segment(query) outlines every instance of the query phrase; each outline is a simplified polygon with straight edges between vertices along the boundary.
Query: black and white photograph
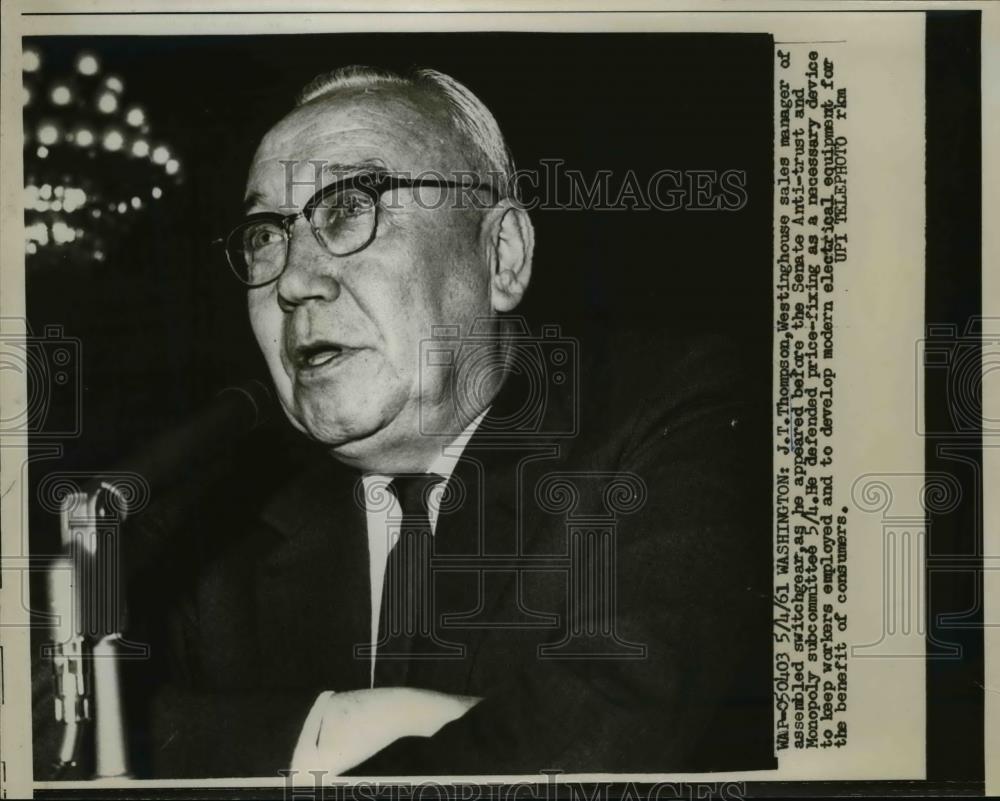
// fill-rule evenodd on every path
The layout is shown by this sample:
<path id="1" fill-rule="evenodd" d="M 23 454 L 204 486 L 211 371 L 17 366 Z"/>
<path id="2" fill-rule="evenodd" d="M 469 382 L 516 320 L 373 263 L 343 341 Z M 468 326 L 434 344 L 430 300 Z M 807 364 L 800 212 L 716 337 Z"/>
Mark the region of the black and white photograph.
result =
<path id="1" fill-rule="evenodd" d="M 47 226 L 52 237 L 29 248 L 28 310 L 79 338 L 83 425 L 62 459 L 40 463 L 32 481 L 133 453 L 147 468 L 119 480 L 149 505 L 123 521 L 115 560 L 124 591 L 119 676 L 128 771 L 147 778 L 275 776 L 280 768 L 399 775 L 735 770 L 773 767 L 770 634 L 770 393 L 771 39 L 765 35 L 421 35 L 31 39 L 25 176 L 38 198 L 29 236 Z M 56 550 L 59 518 L 40 506 L 35 535 Z M 39 722 L 35 770 L 47 765 Z M 61 200 L 63 224 L 46 222 Z"/>
<path id="2" fill-rule="evenodd" d="M 641 11 L 490 9 L 233 8 L 76 6 L 7 7 L 19 30 L 4 45 L 4 247 L 4 705 L 17 694 L 21 745 L 1 757 L 39 798 L 228 788 L 243 797 L 313 797 L 398 783 L 474 799 L 490 783 L 530 782 L 536 797 L 663 797 L 754 797 L 776 791 L 870 794 L 876 786 L 982 795 L 989 777 L 988 659 L 990 540 L 983 460 L 991 443 L 985 381 L 994 347 L 984 243 L 980 123 L 992 122 L 982 12 L 873 2 L 848 13 Z"/>

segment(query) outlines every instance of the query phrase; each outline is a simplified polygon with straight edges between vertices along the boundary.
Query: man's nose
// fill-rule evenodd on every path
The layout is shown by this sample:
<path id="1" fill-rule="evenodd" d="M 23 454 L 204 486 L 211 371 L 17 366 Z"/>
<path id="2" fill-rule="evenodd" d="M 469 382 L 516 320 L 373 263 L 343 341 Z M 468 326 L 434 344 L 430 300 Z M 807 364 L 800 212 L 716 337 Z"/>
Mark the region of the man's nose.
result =
<path id="1" fill-rule="evenodd" d="M 306 220 L 299 218 L 288 232 L 290 237 L 285 268 L 277 282 L 278 301 L 283 310 L 287 311 L 310 300 L 334 301 L 340 295 L 340 259 L 332 255 L 318 242 Z"/>

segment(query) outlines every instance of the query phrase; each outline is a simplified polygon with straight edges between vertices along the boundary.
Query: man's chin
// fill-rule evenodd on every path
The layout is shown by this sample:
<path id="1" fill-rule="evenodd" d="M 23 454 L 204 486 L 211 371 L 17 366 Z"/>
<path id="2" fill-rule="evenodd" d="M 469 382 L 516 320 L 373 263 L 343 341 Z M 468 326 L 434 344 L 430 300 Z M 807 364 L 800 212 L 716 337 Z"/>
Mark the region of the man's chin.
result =
<path id="1" fill-rule="evenodd" d="M 348 466 L 366 472 L 397 472 L 418 470 L 410 461 L 419 460 L 421 455 L 413 453 L 412 443 L 399 441 L 397 427 L 392 424 L 395 417 L 377 420 L 354 421 L 349 425 L 342 420 L 305 419 L 303 429 L 309 437 L 325 446 L 333 457 Z"/>
<path id="2" fill-rule="evenodd" d="M 368 439 L 380 430 L 380 425 L 364 421 L 345 421 L 341 419 L 332 420 L 321 417 L 301 416 L 299 420 L 299 426 L 305 434 L 318 443 L 329 446 L 333 449 L 349 448 L 351 444 Z"/>

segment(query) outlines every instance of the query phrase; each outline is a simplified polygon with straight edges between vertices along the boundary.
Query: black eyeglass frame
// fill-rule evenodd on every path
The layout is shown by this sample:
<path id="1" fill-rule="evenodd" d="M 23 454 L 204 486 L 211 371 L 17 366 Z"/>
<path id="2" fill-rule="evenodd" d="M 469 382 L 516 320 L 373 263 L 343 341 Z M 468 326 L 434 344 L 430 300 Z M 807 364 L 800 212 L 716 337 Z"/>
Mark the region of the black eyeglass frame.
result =
<path id="1" fill-rule="evenodd" d="M 503 195 L 489 182 L 467 182 L 430 179 L 407 179 L 392 174 L 364 172 L 335 181 L 323 187 L 308 200 L 301 211 L 287 215 L 274 212 L 260 212 L 249 215 L 229 232 L 225 239 L 215 240 L 224 244 L 227 261 L 239 281 L 248 288 L 258 288 L 266 286 L 278 280 L 287 268 L 289 248 L 292 236 L 291 228 L 302 217 L 309 223 L 311 231 L 321 247 L 333 256 L 344 257 L 360 252 L 369 246 L 376 238 L 378 229 L 380 202 L 382 195 L 391 190 L 425 187 L 450 188 L 460 188 L 472 191 L 484 189 L 491 192 L 491 207 L 497 204 Z M 375 216 L 370 236 L 364 243 L 357 247 L 341 253 L 334 252 L 324 240 L 312 220 L 315 211 L 329 196 L 346 189 L 357 189 L 368 195 L 372 202 Z M 234 240 L 253 224 L 270 221 L 280 226 L 285 236 L 285 256 L 282 268 L 272 279 L 258 283 L 249 283 L 233 259 Z"/>

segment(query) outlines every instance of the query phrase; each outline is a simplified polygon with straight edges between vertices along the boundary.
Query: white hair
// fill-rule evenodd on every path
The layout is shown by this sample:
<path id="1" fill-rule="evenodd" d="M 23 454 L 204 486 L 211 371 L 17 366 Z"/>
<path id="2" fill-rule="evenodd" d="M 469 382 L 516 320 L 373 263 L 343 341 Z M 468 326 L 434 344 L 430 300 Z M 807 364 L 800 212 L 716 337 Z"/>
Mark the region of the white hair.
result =
<path id="1" fill-rule="evenodd" d="M 296 107 L 345 89 L 394 86 L 411 87 L 429 92 L 443 101 L 447 107 L 452 124 L 472 147 L 481 166 L 487 171 L 489 179 L 503 195 L 514 194 L 515 165 L 495 117 L 476 95 L 464 85 L 448 75 L 432 69 L 422 68 L 403 73 L 388 69 L 357 65 L 349 65 L 318 76 L 302 89 L 297 99 Z"/>

